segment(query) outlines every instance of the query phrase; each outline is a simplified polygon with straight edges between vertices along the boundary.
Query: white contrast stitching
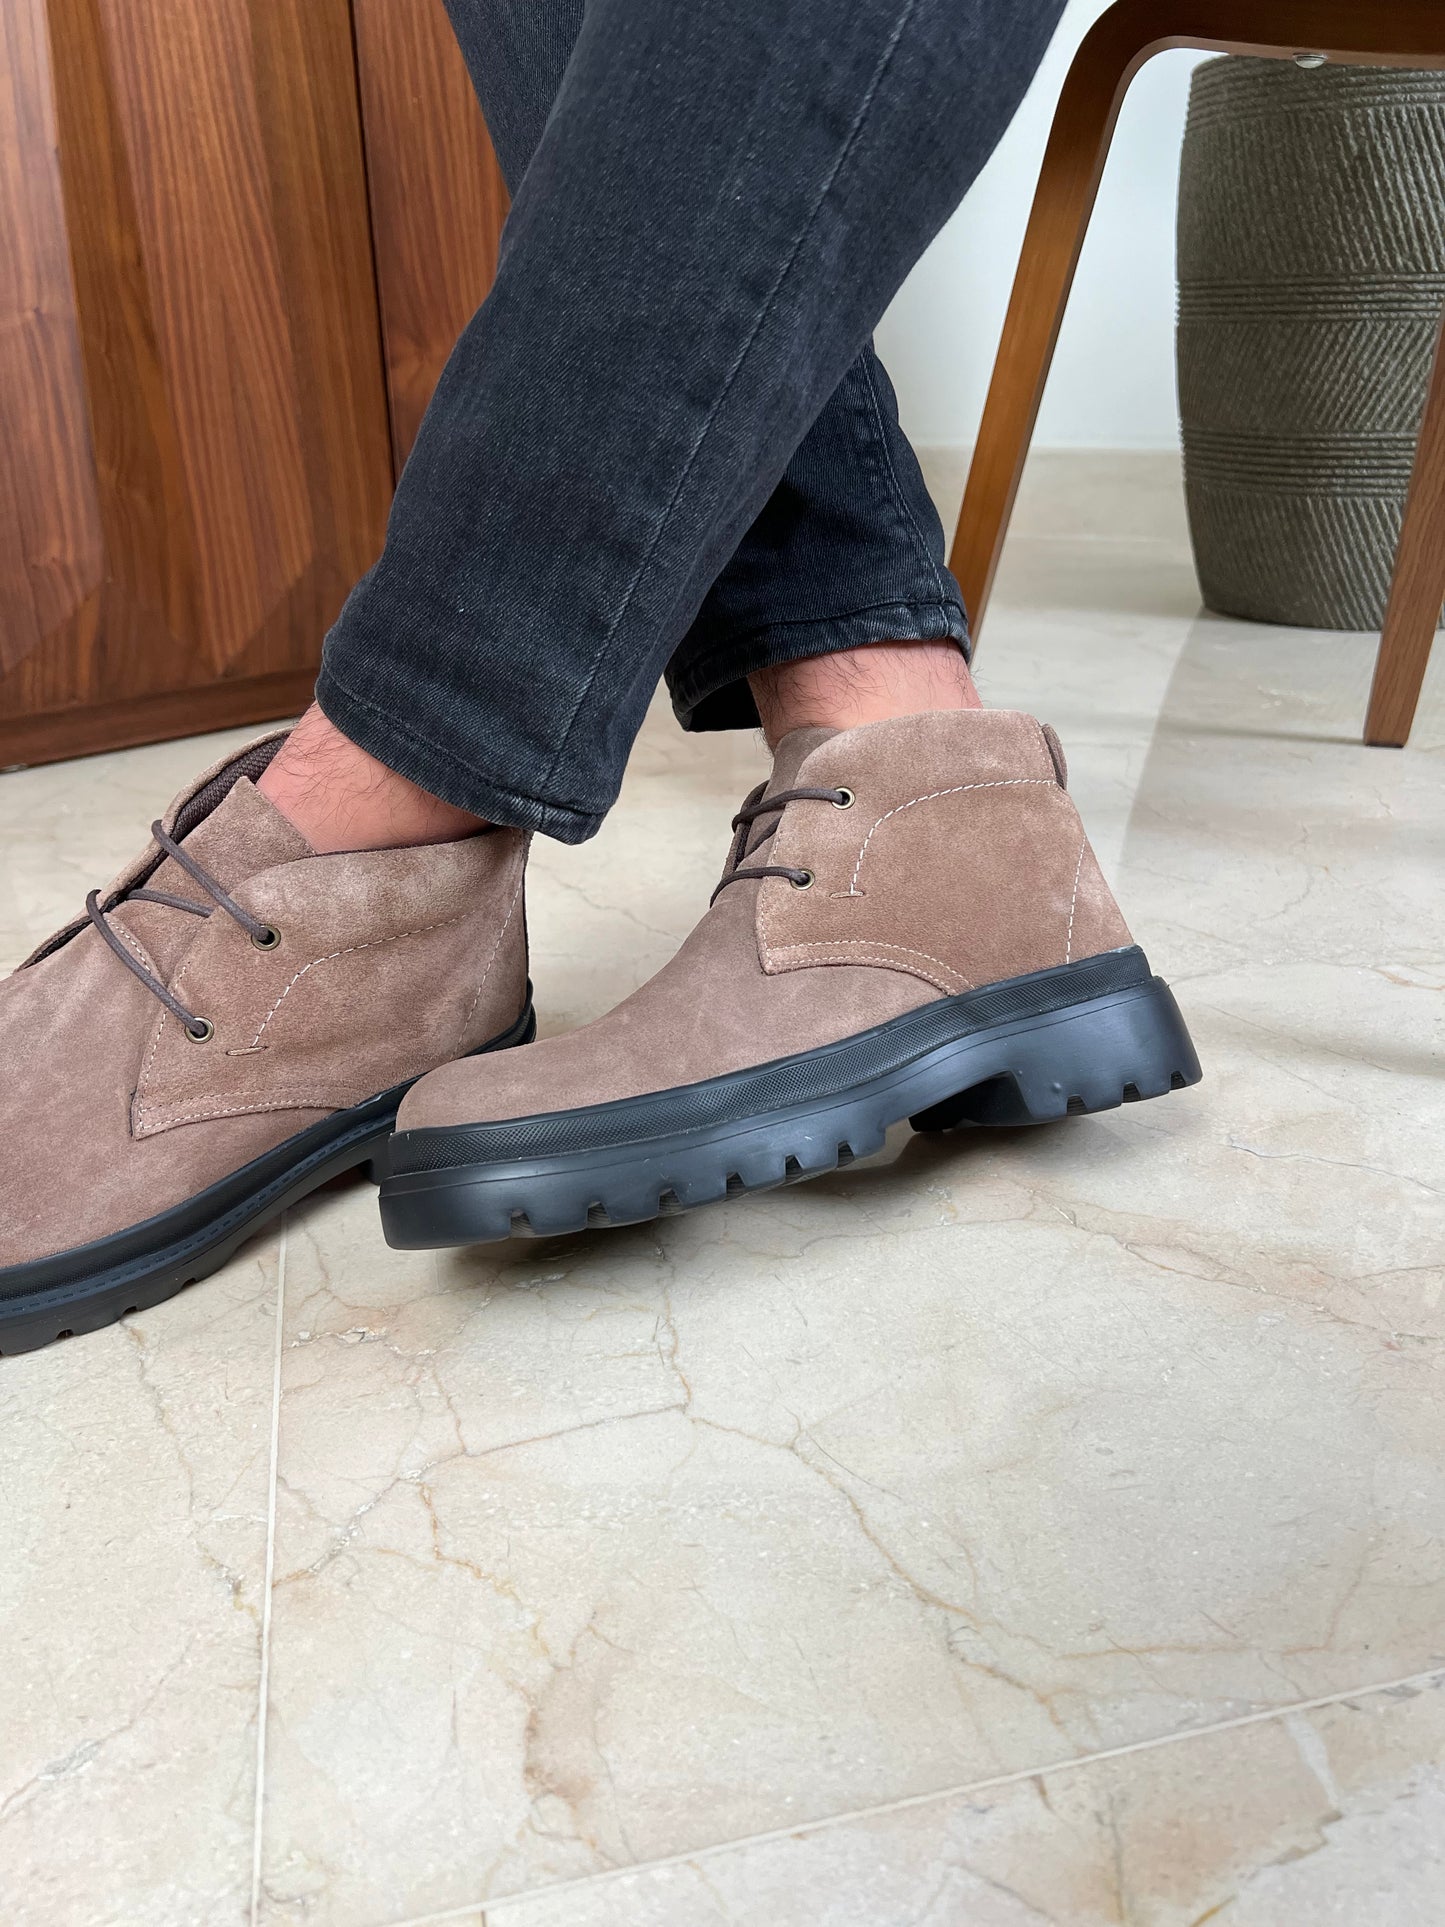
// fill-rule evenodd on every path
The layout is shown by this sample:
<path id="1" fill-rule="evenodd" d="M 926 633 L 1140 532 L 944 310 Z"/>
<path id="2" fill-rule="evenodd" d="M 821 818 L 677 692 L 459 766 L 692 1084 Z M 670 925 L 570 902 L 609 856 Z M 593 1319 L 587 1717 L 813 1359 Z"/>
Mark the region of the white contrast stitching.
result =
<path id="1" fill-rule="evenodd" d="M 314 959 L 296 973 L 267 1013 L 251 1043 L 250 1049 L 259 1044 L 262 1034 L 296 983 L 313 968 L 343 956 L 429 932 L 461 922 L 472 913 L 468 911 L 436 923 L 345 948 Z"/>
<path id="2" fill-rule="evenodd" d="M 954 786 L 917 796 L 889 810 L 875 822 L 863 840 L 848 891 L 840 894 L 851 896 L 862 894 L 857 888 L 858 879 L 866 852 L 876 830 L 891 817 L 922 802 L 949 795 L 994 788 L 1033 785 L 1058 787 L 1053 777 L 1033 779 L 1007 779 Z"/>
<path id="3" fill-rule="evenodd" d="M 467 911 L 437 923 L 348 947 L 315 959 L 299 970 L 267 1013 L 248 1049 L 253 1050 L 260 1044 L 261 1035 L 292 988 L 311 968 L 339 957 L 455 924 L 473 913 Z M 169 1014 L 167 1009 L 162 1014 L 137 1083 L 134 1102 L 137 1121 L 144 1123 L 153 1109 L 142 1095 Z M 195 953 L 193 951 L 182 964 L 170 986 L 174 995 Z M 170 1112 L 162 1116 L 162 1122 L 173 1122 L 184 1113 Z M 229 1111 L 215 1111 L 201 1115 L 229 1115 Z M 241 1108 L 248 1111 L 258 1107 L 249 1105 Z M 294 1099 L 292 1105 L 282 1105 L 277 1108 L 294 1108 Z"/>
<path id="4" fill-rule="evenodd" d="M 360 1102 L 353 1089 L 344 1093 L 288 1093 L 263 1101 L 209 1109 L 191 1107 L 162 1112 L 154 1112 L 141 1120 L 143 1129 L 159 1130 L 183 1121 L 199 1121 L 209 1118 L 297 1109 L 314 1109 L 333 1111 Z"/>
<path id="5" fill-rule="evenodd" d="M 525 877 L 525 850 L 516 885 L 503 922 L 499 930 L 473 999 L 465 1015 L 450 1055 L 456 1055 L 460 1050 L 500 949 L 501 944 L 521 896 Z"/>
<path id="6" fill-rule="evenodd" d="M 873 358 L 866 353 L 858 358 L 868 390 L 871 410 L 884 463 L 892 485 L 896 507 L 911 525 L 919 553 L 929 568 L 940 604 L 947 600 L 938 567 L 921 529 L 917 516 L 901 486 L 891 451 L 889 447 L 873 370 Z"/>
<path id="7" fill-rule="evenodd" d="M 145 1111 L 145 1101 L 141 1095 L 147 1080 L 169 1013 L 168 1009 L 163 1009 L 137 1083 L 135 1100 L 138 1111 Z M 174 995 L 174 981 L 171 987 Z"/>
<path id="8" fill-rule="evenodd" d="M 1071 961 L 1072 945 L 1072 933 L 1074 925 L 1076 904 L 1080 886 L 1082 865 L 1088 846 L 1086 833 L 1081 842 L 1074 879 L 1069 913 L 1066 946 L 1065 964 Z"/>
<path id="9" fill-rule="evenodd" d="M 154 960 L 144 947 L 124 925 L 112 920 L 109 927 L 118 933 L 121 937 L 154 974 L 159 975 Z"/>
<path id="10" fill-rule="evenodd" d="M 134 1102 L 137 1116 L 145 1111 L 147 1105 L 141 1094 L 146 1082 L 170 1013 L 169 1008 L 163 1008 L 150 1048 L 137 1081 Z M 196 953 L 194 947 L 184 959 L 171 982 L 169 987 L 173 996 L 178 995 L 178 987 Z"/>
<path id="11" fill-rule="evenodd" d="M 913 948 L 870 939 L 852 939 L 837 938 L 826 940 L 809 940 L 769 946 L 774 955 L 788 951 L 811 950 L 832 950 L 845 947 L 864 948 L 873 951 L 889 951 L 918 958 L 937 965 L 944 972 L 970 988 L 976 987 L 970 978 L 943 960 Z"/>

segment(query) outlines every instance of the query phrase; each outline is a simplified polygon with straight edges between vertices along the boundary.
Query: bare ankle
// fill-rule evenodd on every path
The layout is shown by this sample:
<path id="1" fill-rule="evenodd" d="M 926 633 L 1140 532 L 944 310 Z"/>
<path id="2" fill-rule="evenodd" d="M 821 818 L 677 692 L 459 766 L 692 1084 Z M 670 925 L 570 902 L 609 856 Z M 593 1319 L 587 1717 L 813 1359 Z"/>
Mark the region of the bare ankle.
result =
<path id="1" fill-rule="evenodd" d="M 984 707 L 960 647 L 948 639 L 922 641 L 889 641 L 770 667 L 749 677 L 767 742 L 773 748 L 789 731 L 804 727 L 848 728 L 897 716 L 933 711 Z"/>
<path id="2" fill-rule="evenodd" d="M 258 781 L 258 787 L 318 853 L 406 847 L 457 840 L 486 827 L 484 821 L 429 794 L 349 741 L 314 704 L 305 714 Z"/>

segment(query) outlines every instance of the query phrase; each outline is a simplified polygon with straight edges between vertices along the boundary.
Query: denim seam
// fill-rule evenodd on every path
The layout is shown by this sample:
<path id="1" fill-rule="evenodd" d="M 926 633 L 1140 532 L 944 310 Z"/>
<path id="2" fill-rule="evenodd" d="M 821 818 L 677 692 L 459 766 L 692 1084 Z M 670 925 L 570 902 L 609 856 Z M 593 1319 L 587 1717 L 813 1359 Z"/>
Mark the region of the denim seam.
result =
<path id="1" fill-rule="evenodd" d="M 945 599 L 945 592 L 938 568 L 913 509 L 901 485 L 889 446 L 871 362 L 866 356 L 863 362 L 863 370 L 886 471 L 894 492 L 896 504 L 912 530 L 919 549 L 932 575 L 939 599 Z"/>
<path id="2" fill-rule="evenodd" d="M 498 793 L 534 805 L 543 810 L 556 810 L 590 823 L 598 823 L 605 812 L 581 804 L 537 796 L 513 783 L 500 780 L 495 773 L 474 764 L 453 750 L 445 747 L 410 727 L 392 711 L 358 693 L 328 664 L 323 663 L 325 677 L 346 699 L 375 716 L 391 730 L 442 760 L 453 764 L 482 781 Z"/>
<path id="3" fill-rule="evenodd" d="M 688 671 L 705 671 L 727 666 L 729 657 L 760 638 L 782 629 L 824 627 L 849 623 L 861 617 L 894 609 L 906 609 L 922 614 L 936 611 L 942 616 L 954 610 L 967 621 L 960 598 L 945 594 L 938 599 L 921 601 L 915 598 L 890 598 L 883 601 L 823 615 L 768 621 L 729 636 L 726 640 L 689 659 L 686 665 Z"/>
<path id="4" fill-rule="evenodd" d="M 582 685 L 543 781 L 549 782 L 569 742 L 573 729 L 607 652 L 667 526 L 698 457 L 711 432 L 716 419 L 749 356 L 845 164 L 857 144 L 880 87 L 921 0 L 908 0 L 886 45 L 848 133 L 784 263 L 703 424 L 601 646 Z"/>

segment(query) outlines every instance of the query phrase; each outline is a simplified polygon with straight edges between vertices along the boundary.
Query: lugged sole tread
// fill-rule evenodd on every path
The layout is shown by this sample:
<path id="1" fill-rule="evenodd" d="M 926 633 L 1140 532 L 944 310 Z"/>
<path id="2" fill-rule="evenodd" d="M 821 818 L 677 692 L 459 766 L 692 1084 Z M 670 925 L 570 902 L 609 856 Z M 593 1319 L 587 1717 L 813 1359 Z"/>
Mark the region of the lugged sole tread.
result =
<path id="1" fill-rule="evenodd" d="M 548 1235 L 646 1222 L 709 1202 L 800 1182 L 880 1150 L 888 1129 L 905 1118 L 920 1132 L 1037 1123 L 1115 1109 L 1194 1084 L 1201 1076 L 1187 1032 L 1167 987 L 1158 980 L 934 1046 L 926 1055 L 840 1091 L 699 1130 L 686 1110 L 690 1086 L 678 1089 L 680 1129 L 657 1130 L 658 1099 L 645 1099 L 647 1134 L 617 1142 L 618 1106 L 604 1107 L 609 1141 L 536 1155 L 405 1166 L 381 1188 L 383 1223 L 389 1242 L 406 1249 L 495 1241 L 517 1233 Z M 468 1144 L 474 1127 L 459 1127 Z"/>
<path id="2" fill-rule="evenodd" d="M 87 1334 L 160 1304 L 221 1269 L 246 1242 L 284 1210 L 345 1171 L 361 1168 L 379 1182 L 386 1174 L 386 1145 L 406 1083 L 303 1131 L 174 1208 L 102 1240 L 26 1264 L 0 1269 L 0 1358 L 36 1351 L 56 1341 Z M 513 1025 L 481 1050 L 507 1049 L 531 1040 L 537 1029 L 529 984 L 526 1005 Z"/>

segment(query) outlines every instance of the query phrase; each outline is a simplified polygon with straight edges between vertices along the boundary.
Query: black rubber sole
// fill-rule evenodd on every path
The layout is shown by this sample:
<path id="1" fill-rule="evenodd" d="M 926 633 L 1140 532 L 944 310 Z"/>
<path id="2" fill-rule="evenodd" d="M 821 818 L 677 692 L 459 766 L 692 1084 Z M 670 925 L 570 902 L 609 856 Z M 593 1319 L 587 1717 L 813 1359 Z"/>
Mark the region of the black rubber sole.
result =
<path id="1" fill-rule="evenodd" d="M 427 1128 L 396 1134 L 380 1196 L 383 1230 L 394 1248 L 420 1249 L 496 1241 L 521 1233 L 552 1235 L 640 1222 L 746 1191 L 768 1189 L 836 1168 L 881 1149 L 887 1129 L 907 1117 L 922 1132 L 972 1125 L 1023 1125 L 1108 1109 L 1196 1084 L 1202 1072 L 1173 995 L 1135 947 L 940 1000 L 839 1043 L 725 1077 L 614 1103 L 500 1123 Z"/>
<path id="2" fill-rule="evenodd" d="M 412 1079 L 304 1130 L 177 1206 L 108 1237 L 24 1264 L 0 1269 L 0 1356 L 36 1350 L 56 1340 L 97 1330 L 133 1312 L 152 1307 L 218 1270 L 250 1236 L 288 1207 L 335 1176 L 363 1165 L 380 1182 L 398 1107 Z M 516 1025 L 481 1048 L 480 1054 L 530 1042 L 537 1027 L 530 997 Z"/>

